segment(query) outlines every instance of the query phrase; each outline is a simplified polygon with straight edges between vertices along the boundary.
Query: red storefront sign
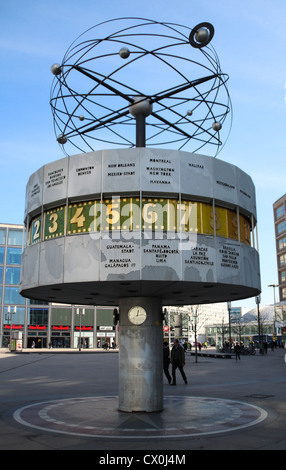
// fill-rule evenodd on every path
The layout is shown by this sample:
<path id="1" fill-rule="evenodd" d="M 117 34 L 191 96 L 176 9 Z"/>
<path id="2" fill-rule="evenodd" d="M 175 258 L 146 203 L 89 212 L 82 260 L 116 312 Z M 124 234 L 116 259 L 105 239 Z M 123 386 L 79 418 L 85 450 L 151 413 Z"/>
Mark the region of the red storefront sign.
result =
<path id="1" fill-rule="evenodd" d="M 28 328 L 29 331 L 45 331 L 47 328 L 47 326 L 45 325 L 29 325 Z"/>
<path id="2" fill-rule="evenodd" d="M 22 325 L 18 325 L 12 324 L 12 330 L 23 330 L 24 326 Z M 11 330 L 11 325 L 9 324 L 4 324 L 4 330 Z"/>
<path id="3" fill-rule="evenodd" d="M 70 326 L 57 325 L 53 325 L 52 328 L 53 331 L 68 331 L 70 330 Z"/>
<path id="4" fill-rule="evenodd" d="M 75 331 L 93 331 L 93 327 L 91 326 L 75 326 Z"/>

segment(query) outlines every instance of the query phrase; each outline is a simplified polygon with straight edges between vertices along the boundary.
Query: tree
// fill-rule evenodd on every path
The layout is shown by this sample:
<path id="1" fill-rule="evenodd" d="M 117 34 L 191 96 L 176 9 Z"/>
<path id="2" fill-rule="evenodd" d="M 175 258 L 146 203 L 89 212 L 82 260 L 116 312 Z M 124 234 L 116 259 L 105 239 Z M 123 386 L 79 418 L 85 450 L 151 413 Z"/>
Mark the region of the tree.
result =
<path id="1" fill-rule="evenodd" d="M 237 335 L 239 339 L 239 343 L 242 343 L 242 334 L 246 327 L 245 322 L 244 323 L 241 317 L 240 319 L 233 324 L 232 325 L 232 332 Z"/>
<path id="2" fill-rule="evenodd" d="M 194 333 L 195 343 L 195 361 L 197 364 L 198 360 L 197 348 L 198 344 L 198 331 L 200 331 L 205 324 L 206 317 L 204 313 L 202 312 L 201 307 L 200 305 L 192 305 L 194 306 L 190 306 L 189 319 L 192 326 L 192 329 Z"/>

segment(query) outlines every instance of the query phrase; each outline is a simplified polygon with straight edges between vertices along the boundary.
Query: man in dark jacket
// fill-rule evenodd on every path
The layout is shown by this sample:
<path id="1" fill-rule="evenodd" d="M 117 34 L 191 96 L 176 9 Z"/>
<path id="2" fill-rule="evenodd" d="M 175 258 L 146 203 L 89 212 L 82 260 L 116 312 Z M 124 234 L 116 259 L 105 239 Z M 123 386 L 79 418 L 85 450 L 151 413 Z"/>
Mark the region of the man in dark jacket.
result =
<path id="1" fill-rule="evenodd" d="M 237 341 L 236 344 L 234 348 L 234 350 L 236 357 L 236 362 L 238 358 L 240 360 L 241 347 L 240 346 Z"/>
<path id="2" fill-rule="evenodd" d="M 188 383 L 187 380 L 185 373 L 183 368 L 185 364 L 185 353 L 184 349 L 179 343 L 178 339 L 175 339 L 171 354 L 172 372 L 173 381 L 172 385 L 176 385 L 176 368 L 178 367 L 185 383 L 186 384 Z"/>
<path id="3" fill-rule="evenodd" d="M 168 342 L 164 341 L 163 346 L 163 369 L 170 385 L 172 381 L 169 371 L 170 358 L 169 356 L 170 354 Z"/>

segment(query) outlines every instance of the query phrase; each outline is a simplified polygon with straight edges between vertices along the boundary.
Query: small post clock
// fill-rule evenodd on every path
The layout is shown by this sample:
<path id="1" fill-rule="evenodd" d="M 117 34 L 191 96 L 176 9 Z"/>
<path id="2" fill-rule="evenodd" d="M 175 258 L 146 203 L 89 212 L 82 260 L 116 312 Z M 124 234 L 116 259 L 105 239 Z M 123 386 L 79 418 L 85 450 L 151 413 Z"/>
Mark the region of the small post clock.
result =
<path id="1" fill-rule="evenodd" d="M 128 318 L 131 323 L 135 325 L 140 325 L 144 323 L 147 317 L 147 313 L 145 309 L 143 307 L 139 306 L 133 306 L 128 312 Z"/>

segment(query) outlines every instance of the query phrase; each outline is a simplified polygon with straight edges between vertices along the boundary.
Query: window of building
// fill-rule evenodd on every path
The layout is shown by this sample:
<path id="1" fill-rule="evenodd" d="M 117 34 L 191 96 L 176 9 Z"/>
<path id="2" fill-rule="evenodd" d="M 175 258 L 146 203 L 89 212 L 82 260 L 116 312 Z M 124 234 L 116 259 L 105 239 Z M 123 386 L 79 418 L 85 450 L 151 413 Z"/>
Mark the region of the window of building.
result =
<path id="1" fill-rule="evenodd" d="M 0 247 L 0 264 L 4 264 L 4 247 Z"/>
<path id="2" fill-rule="evenodd" d="M 3 282 L 3 268 L 4 267 L 0 266 L 0 284 L 4 283 Z"/>
<path id="3" fill-rule="evenodd" d="M 282 283 L 286 282 L 286 271 L 282 271 L 281 273 L 280 271 L 280 282 Z"/>
<path id="4" fill-rule="evenodd" d="M 5 287 L 5 294 L 4 301 L 6 305 L 12 305 L 25 304 L 25 298 L 22 297 L 19 293 L 19 288 L 17 287 Z"/>
<path id="5" fill-rule="evenodd" d="M 18 246 L 22 246 L 23 240 L 23 230 L 15 229 L 9 229 L 8 234 L 8 245 Z"/>
<path id="6" fill-rule="evenodd" d="M 29 304 L 36 305 L 47 305 L 50 303 L 38 300 L 29 299 L 28 302 Z"/>
<path id="7" fill-rule="evenodd" d="M 286 221 L 281 222 L 279 225 L 278 223 L 277 229 L 277 233 L 279 234 L 285 231 L 286 229 Z"/>
<path id="8" fill-rule="evenodd" d="M 281 293 L 282 295 L 282 299 L 286 299 L 286 288 L 282 288 Z"/>
<path id="9" fill-rule="evenodd" d="M 284 205 L 282 205 L 276 209 L 276 219 L 278 219 L 283 215 L 285 214 L 285 210 Z"/>
<path id="10" fill-rule="evenodd" d="M 114 324 L 113 323 L 113 309 L 105 309 L 97 308 L 96 312 L 97 316 L 97 324 L 102 326 L 106 326 Z"/>
<path id="11" fill-rule="evenodd" d="M 48 309 L 40 308 L 30 308 L 29 311 L 29 324 L 34 325 L 48 325 Z"/>
<path id="12" fill-rule="evenodd" d="M 24 324 L 25 314 L 25 307 L 21 307 L 17 306 L 16 313 L 13 313 L 13 306 L 11 309 L 9 314 L 8 309 L 6 306 L 4 309 L 4 320 L 6 324 L 11 324 L 11 310 L 12 312 L 12 323 L 15 324 Z"/>
<path id="13" fill-rule="evenodd" d="M 280 252 L 281 250 L 286 248 L 286 237 L 284 237 L 278 241 L 278 248 Z"/>
<path id="14" fill-rule="evenodd" d="M 6 270 L 6 284 L 15 284 L 19 285 L 20 281 L 20 267 L 7 267 Z"/>
<path id="15" fill-rule="evenodd" d="M 6 230 L 2 228 L 0 230 L 0 243 L 1 245 L 5 245 L 6 234 Z"/>
<path id="16" fill-rule="evenodd" d="M 77 315 L 77 309 L 75 308 L 74 320 L 74 324 L 75 326 L 79 326 L 80 324 L 83 326 L 92 326 L 94 322 L 94 309 L 89 308 L 85 307 L 84 314 L 85 315 L 81 315 L 81 319 L 78 313 Z M 82 314 L 82 309 L 80 306 L 79 311 L 79 313 Z"/>
<path id="17" fill-rule="evenodd" d="M 285 265 L 286 263 L 286 254 L 282 254 L 284 255 L 280 255 L 279 258 L 279 263 L 280 267 Z"/>
<path id="18" fill-rule="evenodd" d="M 286 321 L 286 306 L 284 305 L 281 306 L 282 313 L 281 317 L 284 322 Z"/>
<path id="19" fill-rule="evenodd" d="M 8 248 L 7 251 L 7 264 L 10 265 L 20 265 L 21 263 L 21 259 L 22 249 L 20 248 Z"/>
<path id="20" fill-rule="evenodd" d="M 52 307 L 51 318 L 51 324 L 54 325 L 61 325 L 70 326 L 71 322 L 72 308 L 64 307 Z"/>

